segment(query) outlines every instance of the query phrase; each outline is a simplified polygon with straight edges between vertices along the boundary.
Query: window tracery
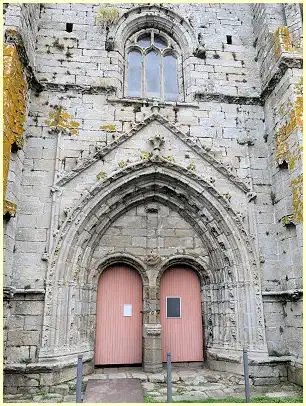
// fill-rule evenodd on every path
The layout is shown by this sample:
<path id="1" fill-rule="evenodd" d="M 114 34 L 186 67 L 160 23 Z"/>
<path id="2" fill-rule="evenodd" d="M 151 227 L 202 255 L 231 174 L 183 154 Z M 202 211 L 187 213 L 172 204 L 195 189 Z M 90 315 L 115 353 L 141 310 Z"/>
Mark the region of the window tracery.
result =
<path id="1" fill-rule="evenodd" d="M 180 85 L 179 81 L 180 77 L 179 72 L 181 68 L 180 53 L 179 48 L 175 41 L 167 35 L 154 29 L 143 30 L 130 37 L 126 45 L 127 75 L 126 94 L 128 97 L 151 98 L 168 101 L 176 101 L 179 96 L 179 91 Z"/>

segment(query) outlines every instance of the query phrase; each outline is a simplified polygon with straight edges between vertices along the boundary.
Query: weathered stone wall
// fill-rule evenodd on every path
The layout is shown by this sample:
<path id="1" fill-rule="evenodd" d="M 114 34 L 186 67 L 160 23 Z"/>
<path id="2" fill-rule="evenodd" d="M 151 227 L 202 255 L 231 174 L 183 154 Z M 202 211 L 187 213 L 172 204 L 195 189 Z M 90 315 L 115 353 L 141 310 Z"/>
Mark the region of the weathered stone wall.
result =
<path id="1" fill-rule="evenodd" d="M 300 3 L 298 4 L 284 4 L 284 8 L 286 19 L 286 24 L 291 35 L 292 39 L 293 46 L 300 48 L 302 47 L 303 32 L 302 15 L 302 4 Z"/>
<path id="2" fill-rule="evenodd" d="M 31 84 L 29 80 L 29 73 L 33 68 L 34 62 L 36 34 L 39 12 L 39 5 L 32 5 L 6 4 L 4 8 L 4 109 L 4 127 L 3 150 L 4 171 L 3 175 L 4 191 L 4 213 L 5 217 L 4 230 L 4 261 L 5 265 L 4 280 L 4 289 L 10 298 L 13 291 L 13 272 L 12 267 L 15 248 L 15 243 L 17 220 L 16 213 L 19 209 L 20 197 L 22 193 L 21 184 L 24 157 L 23 153 L 25 125 L 31 90 Z M 5 329 L 4 338 L 5 346 L 8 338 L 8 351 L 14 360 L 13 354 L 19 354 L 19 359 L 32 357 L 35 352 L 36 339 L 31 346 L 31 338 L 22 337 L 27 343 L 28 347 L 19 347 L 13 335 L 18 335 L 16 325 L 21 325 L 18 317 L 14 319 L 15 307 L 5 303 L 4 310 L 4 324 L 5 328 L 12 324 L 11 331 L 8 335 Z M 34 329 L 40 329 L 39 323 Z"/>
<path id="3" fill-rule="evenodd" d="M 274 209 L 274 223 L 265 232 L 275 240 L 277 255 L 273 258 L 274 264 L 268 269 L 268 290 L 273 292 L 264 299 L 266 326 L 269 353 L 281 355 L 286 353 L 292 356 L 292 363 L 299 368 L 301 359 L 302 337 L 302 325 L 298 309 L 302 306 L 299 300 L 302 283 L 302 178 L 302 114 L 303 104 L 302 99 L 301 52 L 302 42 L 301 23 L 301 10 L 298 4 L 285 5 L 282 13 L 275 13 L 272 19 L 267 17 L 272 7 L 280 7 L 276 5 L 257 5 L 253 7 L 254 17 L 254 32 L 258 37 L 266 35 L 267 41 L 258 40 L 257 45 L 260 65 L 270 68 L 261 72 L 262 88 L 265 95 L 265 138 L 269 151 L 269 165 L 271 176 L 271 198 Z M 264 47 L 270 47 L 271 56 L 268 65 L 264 60 L 267 54 Z M 301 382 L 292 372 L 290 379 Z"/>
<path id="4" fill-rule="evenodd" d="M 38 76 L 41 81 L 59 84 L 74 84 L 82 86 L 87 85 L 102 87 L 109 87 L 114 86 L 118 95 L 122 96 L 123 84 L 124 62 L 123 55 L 116 50 L 112 51 L 106 51 L 106 32 L 97 19 L 100 5 L 54 4 L 45 4 L 41 14 L 37 45 L 38 62 L 37 64 Z M 253 70 L 255 53 L 252 41 L 252 30 L 250 9 L 248 5 L 235 5 L 238 9 L 234 9 L 232 5 L 196 6 L 190 6 L 170 5 L 169 8 L 177 12 L 188 21 L 197 36 L 204 41 L 206 52 L 206 60 L 201 59 L 189 54 L 183 61 L 184 79 L 187 99 L 192 100 L 195 92 L 221 93 L 230 95 L 251 96 L 258 96 L 259 78 L 257 70 Z M 130 8 L 126 6 L 118 6 L 119 17 Z M 73 31 L 70 33 L 66 31 L 66 23 L 73 23 Z M 226 36 L 232 36 L 232 45 L 228 45 Z"/>
<path id="5" fill-rule="evenodd" d="M 208 255 L 208 253 L 192 226 L 187 223 L 179 214 L 165 206 L 153 203 L 146 206 L 142 205 L 128 212 L 114 223 L 105 233 L 101 239 L 93 255 L 94 262 L 101 258 L 114 252 L 125 252 L 138 257 L 143 260 L 153 251 L 158 250 L 163 257 L 178 254 L 195 254 L 204 257 Z M 156 278 L 158 275 L 148 275 L 149 278 Z"/>
<path id="6" fill-rule="evenodd" d="M 52 303 L 53 259 L 63 252 L 56 252 L 67 219 L 86 196 L 93 197 L 93 188 L 101 188 L 101 194 L 112 189 L 114 174 L 150 162 L 153 152 L 149 137 L 159 134 L 165 139 L 159 154 L 165 165 L 160 171 L 166 173 L 168 162 L 177 172 L 198 182 L 202 179 L 218 194 L 220 202 L 226 202 L 228 213 L 222 217 L 211 218 L 208 208 L 190 224 L 163 203 L 157 213 L 147 213 L 143 204 L 130 210 L 105 228 L 97 247 L 85 246 L 99 211 L 95 209 L 92 219 L 77 232 L 83 238 L 67 257 L 67 263 L 60 265 L 61 273 L 77 259 L 76 251 L 82 252 L 82 265 L 90 252 L 93 262 L 118 250 L 144 260 L 154 248 L 164 260 L 175 254 L 199 255 L 214 266 L 216 276 L 222 270 L 226 276 L 222 283 L 238 268 L 235 255 L 239 256 L 225 228 L 219 232 L 220 222 L 236 217 L 252 242 L 248 266 L 255 266 L 259 273 L 260 286 L 255 289 L 271 292 L 301 289 L 301 284 L 300 165 L 298 154 L 301 135 L 300 69 L 290 67 L 271 83 L 282 50 L 296 52 L 297 43 L 287 45 L 287 29 L 280 29 L 288 22 L 290 32 L 296 39 L 300 28 L 295 24 L 291 8 L 275 5 L 220 4 L 151 6 L 116 5 L 119 20 L 106 30 L 98 16 L 102 5 L 76 4 L 45 4 L 40 7 L 40 19 L 36 5 L 9 5 L 6 11 L 6 24 L 10 27 L 19 27 L 35 73 L 44 87 L 40 93 L 32 94 L 25 135 L 24 158 L 17 217 L 8 221 L 8 227 L 17 224 L 16 238 L 10 241 L 12 276 L 8 284 L 20 290 L 11 302 L 7 324 L 8 344 L 5 354 L 9 363 L 38 361 L 41 342 L 45 343 L 44 351 L 48 351 L 48 337 L 53 337 L 56 346 L 61 340 L 59 331 L 48 332 L 48 318 L 52 312 L 50 304 L 65 309 L 67 296 L 76 302 L 78 315 L 83 316 L 90 309 L 89 327 L 95 324 L 95 303 L 87 285 L 79 289 L 74 287 L 75 282 L 59 278 Z M 117 40 L 133 30 L 133 20 L 147 15 L 147 23 L 156 26 L 159 16 L 174 23 L 174 36 L 181 34 L 182 62 L 185 88 L 178 103 L 157 103 L 152 100 L 129 100 L 124 93 L 124 44 Z M 270 355 L 294 355 L 300 361 L 301 340 L 296 336 L 291 348 L 291 338 L 300 327 L 300 302 L 283 303 L 275 296 L 264 296 L 265 334 Z M 218 249 L 213 253 L 201 242 L 194 226 L 207 216 L 212 225 Z M 69 312 L 73 324 L 67 344 L 70 339 L 78 345 L 78 324 Z M 198 200 L 181 196 L 183 209 L 193 210 Z M 252 304 L 250 312 L 260 319 L 262 303 Z M 239 348 L 240 344 L 233 344 L 240 327 L 236 325 L 230 333 L 230 344 Z M 279 156 L 286 154 L 289 170 L 279 166 Z M 237 271 L 238 278 L 247 283 L 253 275 Z M 83 264 L 81 283 L 89 271 Z M 235 296 L 235 304 L 244 313 L 244 307 Z M 230 259 L 226 268 L 223 261 L 226 253 Z M 258 332 L 252 323 L 253 342 Z M 222 327 L 223 319 L 216 328 L 215 337 Z M 213 301 L 211 312 L 219 311 Z M 67 23 L 73 24 L 72 32 L 68 32 Z M 126 22 L 121 16 L 128 10 Z M 112 197 L 104 205 L 113 205 Z M 42 332 L 42 320 L 45 315 L 46 321 Z M 224 296 L 239 293 L 226 291 Z M 167 17 L 167 9 L 175 13 Z M 288 150 L 294 155 L 290 162 Z M 27 20 L 32 16 L 31 29 Z M 216 324 L 220 315 L 214 314 Z M 297 221 L 291 222 L 292 213 Z"/>
<path id="7" fill-rule="evenodd" d="M 9 31 L 13 30 L 18 32 L 21 36 L 23 41 L 24 48 L 31 67 L 35 70 L 36 46 L 36 39 L 37 33 L 40 14 L 40 4 L 26 4 L 10 3 L 4 10 L 4 29 Z"/>

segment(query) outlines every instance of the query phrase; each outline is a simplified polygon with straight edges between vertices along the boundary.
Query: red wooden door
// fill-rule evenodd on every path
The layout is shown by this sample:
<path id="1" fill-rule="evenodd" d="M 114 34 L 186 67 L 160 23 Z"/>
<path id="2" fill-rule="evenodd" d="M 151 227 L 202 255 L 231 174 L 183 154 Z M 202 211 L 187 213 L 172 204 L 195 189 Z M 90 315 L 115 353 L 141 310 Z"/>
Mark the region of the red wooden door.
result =
<path id="1" fill-rule="evenodd" d="M 95 365 L 126 364 L 142 363 L 142 281 L 140 276 L 137 271 L 125 265 L 116 265 L 108 268 L 103 272 L 99 280 L 97 295 L 96 341 L 95 356 Z"/>
<path id="2" fill-rule="evenodd" d="M 203 334 L 201 310 L 201 303 L 200 282 L 195 272 L 191 269 L 180 267 L 174 267 L 167 270 L 162 277 L 161 282 L 160 302 L 161 312 L 162 336 L 162 356 L 164 363 L 166 360 L 166 353 L 171 351 L 171 360 L 174 362 L 203 361 Z M 168 312 L 166 315 L 166 300 L 168 303 Z M 171 310 L 172 302 L 174 307 Z M 176 303 L 178 305 L 175 309 Z"/>

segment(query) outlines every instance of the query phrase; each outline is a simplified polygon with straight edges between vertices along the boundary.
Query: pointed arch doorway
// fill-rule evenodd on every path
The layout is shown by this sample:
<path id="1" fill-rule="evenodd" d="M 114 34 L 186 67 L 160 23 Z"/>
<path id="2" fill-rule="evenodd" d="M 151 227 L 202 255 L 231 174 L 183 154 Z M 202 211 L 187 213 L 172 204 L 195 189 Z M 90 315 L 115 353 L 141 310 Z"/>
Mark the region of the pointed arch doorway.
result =
<path id="1" fill-rule="evenodd" d="M 180 266 L 175 266 L 166 270 L 161 279 L 160 296 L 160 302 L 162 333 L 161 341 L 162 343 L 162 359 L 165 363 L 167 352 L 171 352 L 171 360 L 174 362 L 180 362 L 203 361 L 203 332 L 201 308 L 201 294 L 199 278 L 191 268 Z"/>
<path id="2" fill-rule="evenodd" d="M 136 270 L 131 267 L 124 264 L 117 264 L 109 267 L 103 271 L 98 283 L 97 300 L 96 325 L 95 365 L 109 365 L 142 364 L 142 281 L 140 276 Z"/>

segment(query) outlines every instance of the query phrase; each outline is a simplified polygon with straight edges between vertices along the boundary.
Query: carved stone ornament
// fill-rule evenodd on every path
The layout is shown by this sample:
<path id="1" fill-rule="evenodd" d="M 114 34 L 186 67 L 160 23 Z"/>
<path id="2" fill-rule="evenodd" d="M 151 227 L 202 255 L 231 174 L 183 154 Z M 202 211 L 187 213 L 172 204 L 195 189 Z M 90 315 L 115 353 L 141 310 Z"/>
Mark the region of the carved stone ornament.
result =
<path id="1" fill-rule="evenodd" d="M 146 256 L 145 261 L 148 265 L 155 265 L 161 262 L 161 258 L 158 253 L 154 253 L 152 250 L 151 253 Z"/>
<path id="2" fill-rule="evenodd" d="M 153 145 L 153 157 L 156 157 L 160 155 L 161 149 L 163 145 L 165 142 L 163 137 L 157 134 L 153 138 L 152 136 L 149 140 Z"/>
<path id="3" fill-rule="evenodd" d="M 204 46 L 200 45 L 194 50 L 193 54 L 194 56 L 201 59 L 205 59 L 206 57 L 206 50 Z"/>
<path id="4" fill-rule="evenodd" d="M 257 196 L 256 192 L 250 191 L 251 192 L 247 193 L 248 200 L 249 202 L 254 201 L 256 201 L 254 200 L 258 197 Z"/>

